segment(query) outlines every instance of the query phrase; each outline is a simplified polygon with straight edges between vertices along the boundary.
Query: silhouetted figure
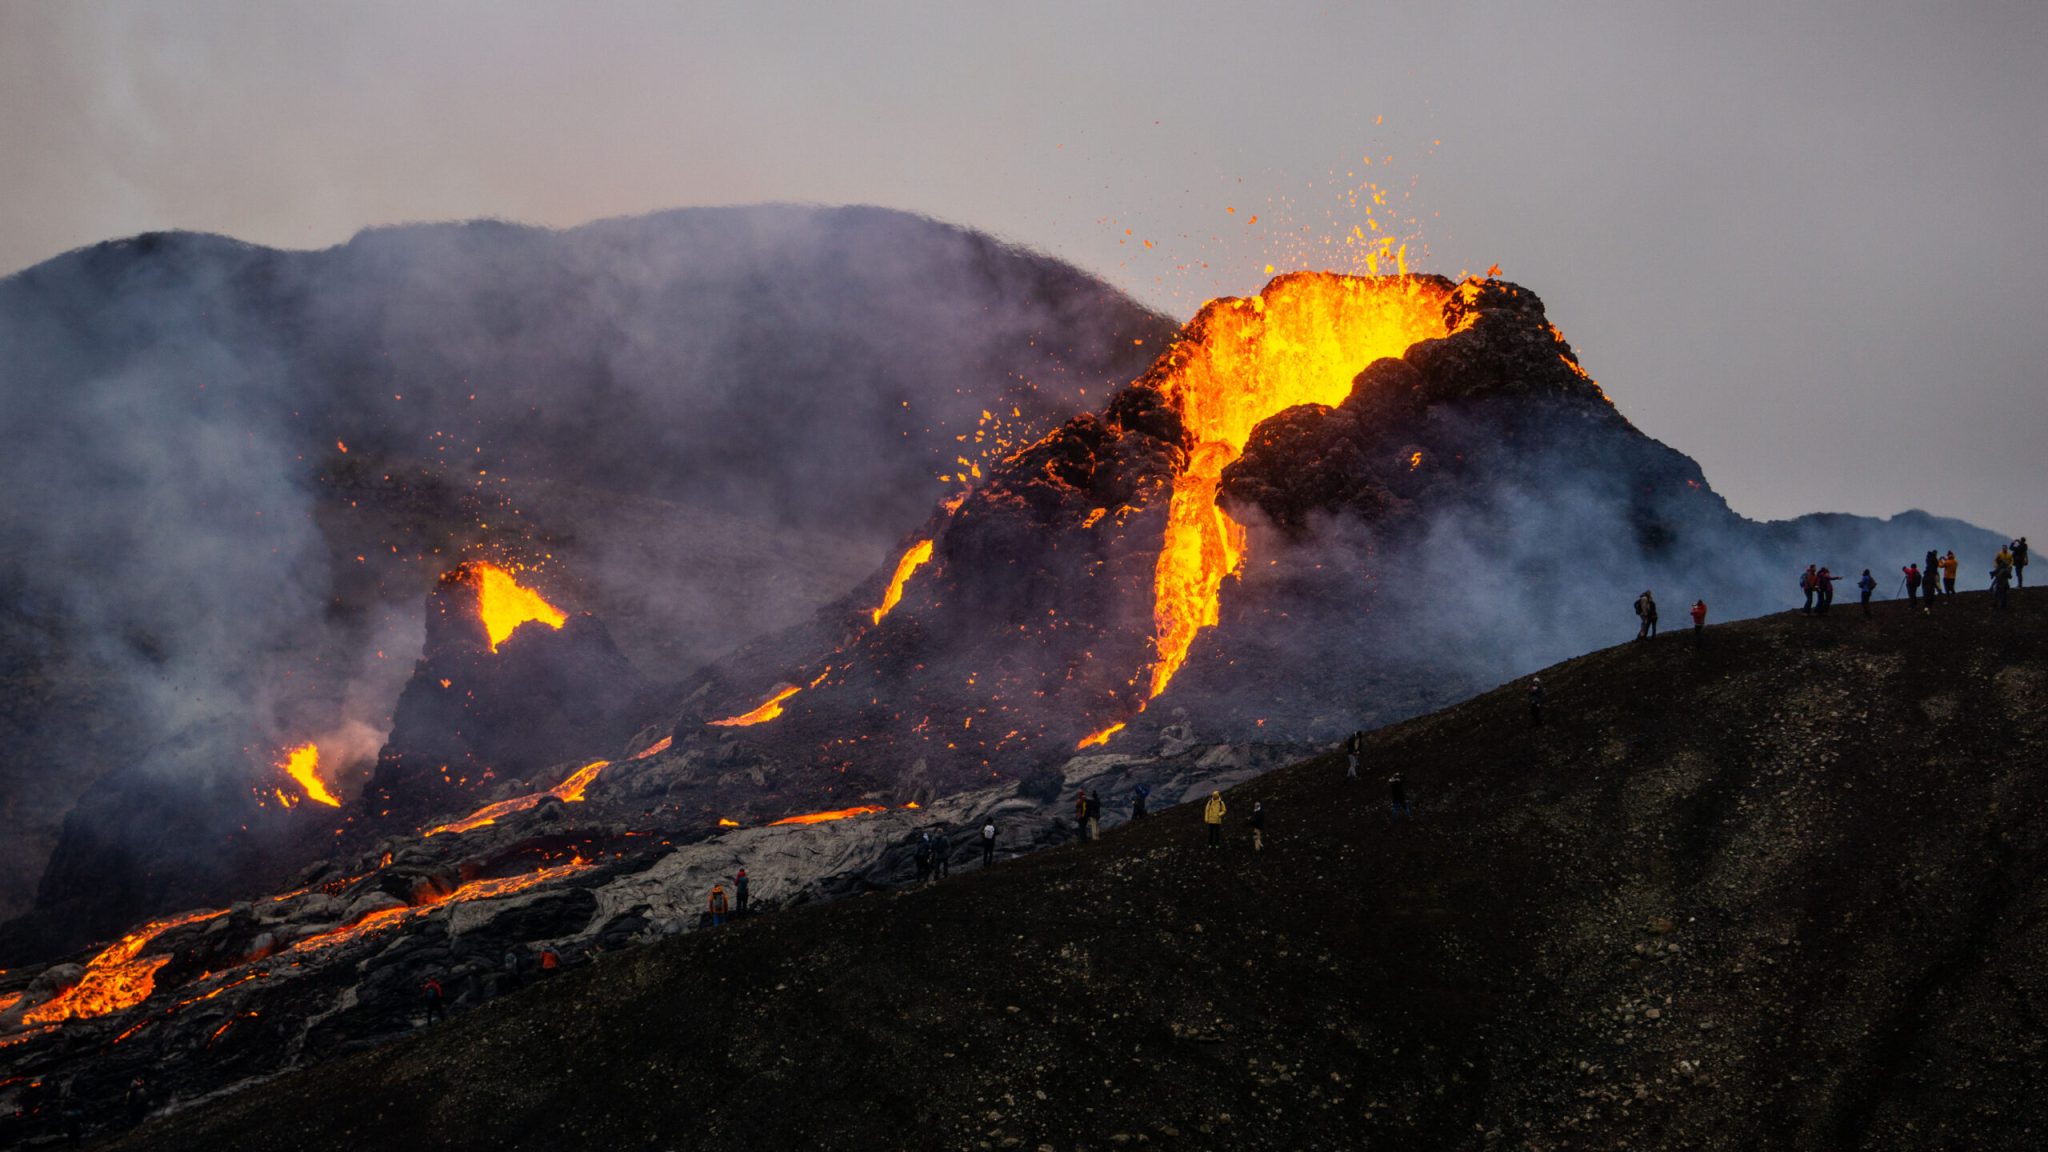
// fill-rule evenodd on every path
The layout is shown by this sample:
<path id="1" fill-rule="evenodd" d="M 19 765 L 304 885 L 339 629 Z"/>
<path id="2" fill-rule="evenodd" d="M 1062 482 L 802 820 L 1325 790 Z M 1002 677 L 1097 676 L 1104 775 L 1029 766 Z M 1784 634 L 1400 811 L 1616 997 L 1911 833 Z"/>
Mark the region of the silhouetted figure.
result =
<path id="1" fill-rule="evenodd" d="M 1263 848 L 1263 831 L 1265 824 L 1265 815 L 1262 802 L 1255 802 L 1253 809 L 1246 822 L 1251 834 L 1252 846 L 1255 852 L 1261 852 Z"/>
<path id="2" fill-rule="evenodd" d="M 1143 783 L 1134 786 L 1131 816 L 1133 820 L 1144 819 L 1148 814 L 1147 806 L 1151 785 Z"/>
<path id="3" fill-rule="evenodd" d="M 1940 591 L 1940 558 L 1937 550 L 1929 550 L 1926 554 L 1922 568 L 1922 581 L 1923 607 L 1932 607 Z"/>
<path id="4" fill-rule="evenodd" d="M 1994 567 L 1991 571 L 1994 609 L 2006 609 L 2009 603 L 2009 594 L 2013 570 L 2011 553 L 2002 547 L 1994 559 Z"/>
<path id="5" fill-rule="evenodd" d="M 1099 840 L 1101 804 L 1098 792 L 1092 791 L 1087 794 L 1085 808 L 1086 834 L 1089 841 Z"/>
<path id="6" fill-rule="evenodd" d="M 1657 612 L 1654 600 L 1650 591 L 1646 590 L 1634 601 L 1634 609 L 1639 619 L 1639 627 L 1638 640 L 1648 640 L 1656 635 Z"/>
<path id="7" fill-rule="evenodd" d="M 1690 612 L 1693 624 L 1693 635 L 1696 646 L 1703 642 L 1704 627 L 1707 615 L 1707 608 L 1703 599 L 1696 601 Z"/>
<path id="8" fill-rule="evenodd" d="M 2012 565 L 2018 587 L 2024 588 L 2024 573 L 2029 557 L 2029 546 L 2026 538 L 2023 536 L 2011 545 Z"/>
<path id="9" fill-rule="evenodd" d="M 942 825 L 931 832 L 932 863 L 934 879 L 943 879 L 949 877 L 950 867 L 950 842 L 943 827 Z"/>
<path id="10" fill-rule="evenodd" d="M 1074 814 L 1076 834 L 1086 840 L 1087 837 L 1086 821 L 1087 815 L 1087 794 L 1085 790 L 1078 790 L 1075 799 Z"/>
<path id="11" fill-rule="evenodd" d="M 913 855 L 917 881 L 921 884 L 929 882 L 934 867 L 933 850 L 929 833 L 922 833 Z"/>
<path id="12" fill-rule="evenodd" d="M 1360 731 L 1352 734 L 1346 745 L 1346 769 L 1345 780 L 1350 781 L 1359 780 L 1363 755 L 1364 733 Z"/>
<path id="13" fill-rule="evenodd" d="M 1909 564 L 1902 571 L 1904 575 L 1904 585 L 1909 603 L 1909 611 L 1918 606 L 1918 598 L 1922 583 L 1921 573 L 1917 565 Z"/>
<path id="14" fill-rule="evenodd" d="M 1812 614 L 1815 594 L 1817 590 L 1816 581 L 1817 571 L 1815 565 L 1809 565 L 1800 578 L 1800 587 L 1804 595 L 1803 614 Z"/>
<path id="15" fill-rule="evenodd" d="M 1219 848 L 1222 842 L 1222 824 L 1227 808 L 1219 791 L 1213 791 L 1205 805 L 1203 818 L 1208 830 L 1208 847 Z"/>
<path id="16" fill-rule="evenodd" d="M 1869 569 L 1865 569 L 1856 586 L 1860 593 L 1862 612 L 1865 617 L 1871 616 L 1870 602 L 1877 584 Z"/>
<path id="17" fill-rule="evenodd" d="M 148 1087 L 142 1076 L 134 1076 L 124 1092 L 123 1103 L 130 1122 L 138 1124 L 147 1117 L 150 1109 L 150 1100 Z"/>
<path id="18" fill-rule="evenodd" d="M 984 867 L 992 866 L 997 835 L 997 826 L 991 818 L 984 823 L 980 832 L 982 851 L 982 860 Z"/>
<path id="19" fill-rule="evenodd" d="M 1818 616 L 1827 614 L 1831 607 L 1834 593 L 1833 588 L 1835 582 L 1838 578 L 1824 565 L 1815 576 L 1816 606 L 1815 612 Z"/>
<path id="20" fill-rule="evenodd" d="M 443 987 L 438 980 L 430 977 L 422 985 L 423 1000 L 425 1007 L 425 1023 L 431 1024 L 442 1018 L 445 999 Z"/>
<path id="21" fill-rule="evenodd" d="M 1540 678 L 1532 678 L 1528 693 L 1532 727 L 1543 727 L 1544 690 Z"/>
<path id="22" fill-rule="evenodd" d="M 739 917 L 745 917 L 749 912 L 749 878 L 746 870 L 743 865 L 738 870 L 734 879 L 735 887 L 734 914 Z"/>
<path id="23" fill-rule="evenodd" d="M 1404 777 L 1398 772 L 1389 778 L 1389 796 L 1391 805 L 1390 820 L 1396 822 L 1413 814 L 1408 801 Z"/>
<path id="24" fill-rule="evenodd" d="M 1958 563 L 1955 553 L 1951 550 L 1939 561 L 1942 573 L 1943 592 L 1945 596 L 1954 594 Z"/>
<path id="25" fill-rule="evenodd" d="M 556 976 L 563 969 L 563 961 L 561 955 L 551 944 L 543 948 L 540 955 L 539 970 L 544 978 Z"/>

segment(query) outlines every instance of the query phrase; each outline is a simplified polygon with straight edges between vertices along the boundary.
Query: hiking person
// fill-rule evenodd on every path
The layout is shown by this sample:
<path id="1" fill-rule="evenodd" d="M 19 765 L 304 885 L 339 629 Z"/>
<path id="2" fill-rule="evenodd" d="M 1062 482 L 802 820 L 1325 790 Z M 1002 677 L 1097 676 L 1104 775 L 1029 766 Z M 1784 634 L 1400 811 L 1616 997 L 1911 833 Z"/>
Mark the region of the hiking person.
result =
<path id="1" fill-rule="evenodd" d="M 708 902 L 708 909 L 713 927 L 722 926 L 729 911 L 727 892 L 722 883 L 715 883 L 710 891 Z"/>
<path id="2" fill-rule="evenodd" d="M 1870 605 L 1871 597 L 1877 586 L 1876 582 L 1869 569 L 1865 569 L 1856 586 L 1860 592 L 1862 612 L 1865 617 L 1871 616 Z"/>
<path id="3" fill-rule="evenodd" d="M 149 1090 L 144 1078 L 138 1075 L 132 1078 L 124 1093 L 124 1105 L 131 1122 L 138 1123 L 147 1117 L 150 1107 Z"/>
<path id="4" fill-rule="evenodd" d="M 933 867 L 933 856 L 929 833 L 921 833 L 913 856 L 917 880 L 920 885 L 929 882 Z"/>
<path id="5" fill-rule="evenodd" d="M 1533 727 L 1539 728 L 1543 726 L 1544 690 L 1540 678 L 1532 678 L 1528 693 L 1528 697 Z"/>
<path id="6" fill-rule="evenodd" d="M 1810 565 L 1801 575 L 1799 584 L 1805 598 L 1802 610 L 1803 614 L 1811 614 L 1813 610 L 1816 587 L 1815 579 L 1817 572 L 1815 565 Z"/>
<path id="7" fill-rule="evenodd" d="M 1822 566 L 1816 576 L 1816 589 L 1817 597 L 1816 614 L 1823 615 L 1828 613 L 1832 605 L 1834 583 L 1838 578 L 1827 567 Z"/>
<path id="8" fill-rule="evenodd" d="M 1922 579 L 1923 607 L 1931 607 L 1939 591 L 1940 567 L 1940 558 L 1937 550 L 1929 550 L 1924 558 L 1922 569 Z"/>
<path id="9" fill-rule="evenodd" d="M 430 1024 L 440 1019 L 443 1013 L 444 997 L 443 987 L 437 979 L 430 977 L 421 985 L 425 1007 L 425 1023 Z"/>
<path id="10" fill-rule="evenodd" d="M 540 955 L 539 967 L 543 977 L 551 977 L 557 974 L 563 966 L 560 954 L 551 944 L 543 948 Z"/>
<path id="11" fill-rule="evenodd" d="M 1696 601 L 1695 605 L 1691 608 L 1690 613 L 1693 624 L 1693 635 L 1697 646 L 1703 641 L 1704 626 L 1707 615 L 1707 607 L 1703 599 Z"/>
<path id="12" fill-rule="evenodd" d="M 1350 781 L 1358 780 L 1363 755 L 1364 737 L 1363 731 L 1356 731 L 1346 742 L 1346 769 L 1345 780 Z"/>
<path id="13" fill-rule="evenodd" d="M 1657 614 L 1655 603 L 1650 590 L 1645 590 L 1634 603 L 1634 609 L 1639 619 L 1639 627 L 1638 640 L 1646 640 L 1654 637 L 1656 632 Z"/>
<path id="14" fill-rule="evenodd" d="M 1995 565 L 1991 572 L 1994 609 L 2004 609 L 2008 607 L 2012 570 L 2010 553 L 2002 548 L 1995 558 Z"/>
<path id="15" fill-rule="evenodd" d="M 1252 846 L 1255 852 L 1263 852 L 1263 834 L 1265 815 L 1262 802 L 1255 800 L 1253 809 L 1246 822 L 1251 834 Z"/>
<path id="16" fill-rule="evenodd" d="M 522 955 L 516 945 L 508 947 L 502 958 L 503 975 L 502 976 L 503 986 L 508 990 L 517 988 L 521 981 L 523 962 Z"/>
<path id="17" fill-rule="evenodd" d="M 1087 795 L 1085 789 L 1076 791 L 1074 812 L 1076 834 L 1086 839 Z"/>
<path id="18" fill-rule="evenodd" d="M 1222 822 L 1227 808 L 1219 790 L 1213 791 L 1205 805 L 1203 818 L 1208 830 L 1208 846 L 1214 848 L 1221 847 Z"/>
<path id="19" fill-rule="evenodd" d="M 1390 821 L 1397 822 L 1402 818 L 1412 816 L 1412 811 L 1408 802 L 1404 777 L 1398 772 L 1389 778 L 1389 795 L 1391 806 Z"/>
<path id="20" fill-rule="evenodd" d="M 1909 563 L 1902 571 L 1904 575 L 1904 582 L 1906 593 L 1909 603 L 1909 611 L 1918 606 L 1918 597 L 1922 582 L 1921 573 L 1917 566 Z"/>
<path id="21" fill-rule="evenodd" d="M 1131 819 L 1136 820 L 1145 818 L 1148 814 L 1147 809 L 1147 802 L 1151 789 L 1150 784 L 1140 783 L 1133 788 L 1133 795 Z"/>
<path id="22" fill-rule="evenodd" d="M 1090 841 L 1100 840 L 1100 823 L 1101 803 L 1098 791 L 1089 791 L 1084 809 L 1086 825 L 1086 838 Z"/>
<path id="23" fill-rule="evenodd" d="M 2024 570 L 2027 565 L 2029 556 L 2029 546 L 2026 538 L 2022 536 L 2012 544 L 2010 550 L 2016 583 L 2019 587 L 2024 588 Z"/>
<path id="24" fill-rule="evenodd" d="M 950 867 L 950 842 L 942 825 L 934 829 L 931 834 L 932 863 L 934 879 L 943 879 L 949 877 Z"/>
<path id="25" fill-rule="evenodd" d="M 1940 562 L 1942 574 L 1944 595 L 1954 595 L 1958 561 L 1953 550 L 1949 550 Z"/>
<path id="26" fill-rule="evenodd" d="M 982 861 L 985 868 L 992 866 L 997 832 L 996 825 L 992 819 L 986 820 L 980 832 L 982 851 Z"/>
<path id="27" fill-rule="evenodd" d="M 734 877 L 735 889 L 734 914 L 738 917 L 744 917 L 749 914 L 749 879 L 745 867 L 741 866 Z"/>

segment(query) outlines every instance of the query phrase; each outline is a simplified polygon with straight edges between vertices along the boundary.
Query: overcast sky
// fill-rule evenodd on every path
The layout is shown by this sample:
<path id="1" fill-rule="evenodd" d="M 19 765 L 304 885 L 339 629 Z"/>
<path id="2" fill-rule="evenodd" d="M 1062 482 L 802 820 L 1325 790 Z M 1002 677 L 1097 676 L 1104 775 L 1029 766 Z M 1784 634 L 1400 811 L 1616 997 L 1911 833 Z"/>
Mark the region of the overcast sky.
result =
<path id="1" fill-rule="evenodd" d="M 0 274 L 107 237 L 164 228 L 202 229 L 278 246 L 325 247 L 377 223 L 491 216 L 554 226 L 678 206 L 768 201 L 877 204 L 927 213 L 1062 256 L 1182 318 L 1211 295 L 1256 291 L 1267 265 L 1356 267 L 1341 237 L 1374 224 L 1410 243 L 1409 267 L 1451 274 L 1493 266 L 1539 293 L 1591 372 L 1641 428 L 1695 456 L 1739 511 L 1756 517 L 1927 508 L 2011 533 L 2048 532 L 2048 305 L 2033 287 L 2048 264 L 2048 4 L 1727 3 L 1696 5 L 968 5 L 410 3 L 106 3 L 0 0 Z"/>

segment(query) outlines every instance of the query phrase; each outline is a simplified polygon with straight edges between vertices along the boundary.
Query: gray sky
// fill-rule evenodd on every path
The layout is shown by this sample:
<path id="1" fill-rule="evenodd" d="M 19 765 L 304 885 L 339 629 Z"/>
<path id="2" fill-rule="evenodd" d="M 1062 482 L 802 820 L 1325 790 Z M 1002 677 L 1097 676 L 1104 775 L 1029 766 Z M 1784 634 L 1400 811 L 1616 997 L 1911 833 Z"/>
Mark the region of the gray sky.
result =
<path id="1" fill-rule="evenodd" d="M 1368 181 L 1386 193 L 1372 218 L 1410 243 L 1409 267 L 1453 274 L 1494 265 L 1540 294 L 1590 370 L 1642 428 L 1695 456 L 1740 512 L 1767 518 L 1823 509 L 1883 514 L 1917 506 L 2013 533 L 2048 532 L 2048 310 L 2028 284 L 2048 262 L 2048 5 L 1929 3 L 1619 5 L 970 5 L 399 3 L 102 4 L 65 0 L 0 1 L 0 273 L 112 236 L 163 228 L 204 229 L 278 246 L 325 247 L 370 224 L 489 215 L 555 226 L 670 207 L 769 200 L 876 204 L 927 212 L 1060 255 L 1185 318 L 1208 296 L 1256 290 L 1267 265 L 1352 267 L 1357 250 L 1332 241 L 1367 223 Z"/>

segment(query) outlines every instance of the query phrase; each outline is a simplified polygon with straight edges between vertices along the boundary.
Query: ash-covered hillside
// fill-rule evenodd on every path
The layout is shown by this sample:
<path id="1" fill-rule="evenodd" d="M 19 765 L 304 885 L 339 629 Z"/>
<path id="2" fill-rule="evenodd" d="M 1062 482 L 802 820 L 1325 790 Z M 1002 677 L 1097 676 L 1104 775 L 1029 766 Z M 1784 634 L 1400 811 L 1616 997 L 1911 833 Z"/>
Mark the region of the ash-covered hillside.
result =
<path id="1" fill-rule="evenodd" d="M 1325 754 L 1229 789 L 1223 848 L 1206 848 L 1196 802 L 1127 825 L 1127 794 L 1108 792 L 1108 836 L 914 888 L 769 915 L 615 956 L 380 1047 L 154 1120 L 113 1148 L 505 1148 L 1242 1147 L 1951 1149 L 2031 1147 L 2047 1122 L 2040 954 L 2048 788 L 2038 771 L 2048 714 L 2048 615 L 2031 590 L 2005 613 L 1974 593 L 1927 617 L 1882 603 L 1873 616 L 1781 614 L 1645 644 L 1622 644 L 1545 670 L 1547 723 L 1531 726 L 1523 681 L 1370 736 L 1362 782 Z M 1402 772 L 1415 818 L 1391 822 L 1385 780 Z M 1251 852 L 1243 817 L 1264 804 L 1266 851 Z"/>
<path id="2" fill-rule="evenodd" d="M 101 910 L 48 940 L 122 931 L 139 913 L 195 899 L 302 842 L 318 820 L 253 803 L 291 782 L 271 766 L 285 747 L 318 740 L 341 782 L 361 787 L 422 641 L 420 603 L 442 573 L 470 555 L 541 568 L 553 595 L 604 617 L 620 650 L 649 680 L 672 680 L 744 640 L 803 619 L 873 569 L 903 528 L 1005 446 L 1029 440 L 1143 370 L 1173 325 L 1076 269 L 972 231 L 884 210 L 756 207 L 681 211 L 555 232 L 490 222 L 377 229 L 331 250 L 288 253 L 198 234 L 155 234 L 94 246 L 0 279 L 0 484 L 0 735 L 0 915 L 27 905 L 60 834 L 96 858 Z M 179 826 L 185 858 L 162 858 L 152 847 L 168 822 Z"/>

